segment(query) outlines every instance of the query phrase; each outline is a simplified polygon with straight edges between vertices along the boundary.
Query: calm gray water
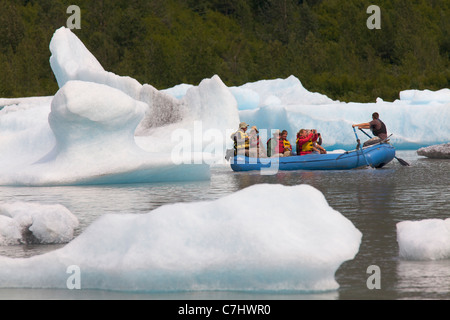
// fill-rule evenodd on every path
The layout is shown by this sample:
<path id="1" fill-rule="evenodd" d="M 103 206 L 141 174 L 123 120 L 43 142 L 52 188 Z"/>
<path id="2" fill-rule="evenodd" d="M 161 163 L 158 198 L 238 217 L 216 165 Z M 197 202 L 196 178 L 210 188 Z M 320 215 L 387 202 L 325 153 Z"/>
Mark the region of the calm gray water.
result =
<path id="1" fill-rule="evenodd" d="M 343 263 L 336 273 L 336 279 L 340 285 L 339 291 L 320 294 L 260 294 L 230 292 L 204 293 L 200 292 L 175 294 L 138 294 L 97 291 L 39 290 L 16 289 L 12 290 L 0 289 L 0 299 L 68 298 L 95 299 L 291 299 L 450 299 L 450 260 L 436 261 L 404 261 L 399 258 L 396 237 L 396 224 L 401 221 L 435 218 L 444 219 L 450 217 L 450 161 L 429 159 L 417 156 L 415 151 L 398 151 L 397 156 L 409 162 L 412 167 L 403 167 L 396 159 L 383 169 L 363 169 L 347 171 L 281 172 L 274 176 L 263 176 L 258 173 L 235 173 L 226 167 L 213 168 L 211 181 L 188 183 L 171 183 L 90 187 L 0 188 L 0 201 L 25 201 L 54 204 L 59 203 L 65 206 L 79 218 L 80 226 L 75 233 L 80 233 L 99 216 L 109 213 L 146 213 L 162 205 L 175 202 L 213 200 L 251 185 L 261 183 L 275 183 L 287 185 L 308 184 L 318 189 L 324 194 L 330 205 L 349 219 L 364 235 L 356 259 Z M 27 257 L 57 249 L 62 245 L 0 246 L 0 255 L 12 257 Z M 367 289 L 366 282 L 369 276 L 366 269 L 372 265 L 379 266 L 381 273 L 381 289 Z"/>

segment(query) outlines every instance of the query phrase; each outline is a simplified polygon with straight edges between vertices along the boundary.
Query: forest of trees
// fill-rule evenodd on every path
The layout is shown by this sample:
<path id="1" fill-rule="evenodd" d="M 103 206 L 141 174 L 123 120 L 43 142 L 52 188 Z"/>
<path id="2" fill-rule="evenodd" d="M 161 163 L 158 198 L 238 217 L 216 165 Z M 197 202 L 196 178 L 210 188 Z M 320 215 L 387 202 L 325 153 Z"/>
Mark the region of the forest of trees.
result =
<path id="1" fill-rule="evenodd" d="M 284 78 L 295 75 L 308 90 L 322 93 L 341 101 L 373 102 L 378 97 L 391 101 L 398 98 L 399 91 L 409 89 L 427 89 L 434 90 L 450 87 L 450 1 L 444 0 L 168 0 L 0 0 L 0 97 L 18 97 L 52 95 L 59 89 L 49 64 L 49 44 L 54 31 L 65 24 L 70 15 L 66 11 L 69 5 L 78 5 L 81 10 L 81 29 L 73 31 L 106 69 L 119 75 L 127 75 L 161 89 L 184 83 L 197 84 L 203 79 L 218 74 L 228 87 L 265 79 Z M 370 16 L 365 10 L 373 4 L 381 8 L 381 29 L 368 29 L 365 23 Z"/>

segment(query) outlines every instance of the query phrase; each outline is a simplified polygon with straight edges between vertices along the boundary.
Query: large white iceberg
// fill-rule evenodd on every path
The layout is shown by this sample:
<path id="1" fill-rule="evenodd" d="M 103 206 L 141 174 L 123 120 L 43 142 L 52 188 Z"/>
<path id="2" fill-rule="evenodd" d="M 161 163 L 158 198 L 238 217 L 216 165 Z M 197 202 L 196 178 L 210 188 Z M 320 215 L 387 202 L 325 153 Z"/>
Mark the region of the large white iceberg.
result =
<path id="1" fill-rule="evenodd" d="M 321 291 L 336 290 L 339 286 L 334 277 L 336 270 L 344 261 L 353 259 L 359 249 L 362 235 L 347 218 L 331 208 L 321 192 L 308 185 L 289 186 L 259 184 L 214 201 L 165 205 L 143 215 L 124 214 L 116 215 L 104 215 L 92 224 L 79 236 L 63 248 L 43 255 L 24 259 L 0 258 L 0 287 L 66 288 L 66 282 L 70 275 L 65 272 L 73 265 L 80 270 L 81 289 L 89 288 L 134 291 L 234 290 L 267 291 Z M 280 196 L 284 198 L 282 211 L 278 208 Z M 298 203 L 308 203 L 308 206 L 298 206 Z"/>
<path id="2" fill-rule="evenodd" d="M 399 254 L 401 258 L 408 260 L 435 260 L 450 259 L 450 218 L 444 220 L 440 219 L 428 219 L 417 221 L 402 221 L 397 224 L 397 239 L 399 246 Z"/>
<path id="3" fill-rule="evenodd" d="M 51 55 L 50 64 L 61 89 L 52 97 L 17 99 L 0 99 L 0 121 L 2 133 L 0 137 L 0 185 L 28 185 L 124 183 L 171 181 L 209 179 L 208 159 L 223 159 L 223 150 L 229 135 L 226 130 L 237 125 L 239 121 L 236 101 L 218 76 L 203 80 L 198 87 L 190 88 L 189 93 L 181 101 L 146 84 L 142 85 L 132 78 L 119 76 L 105 70 L 77 37 L 68 29 L 63 27 L 56 31 L 50 44 Z M 173 149 L 186 142 L 197 147 L 182 149 L 183 154 L 174 154 Z M 203 148 L 211 145 L 215 153 L 203 155 Z M 211 129 L 219 133 L 211 143 Z"/>
<path id="4" fill-rule="evenodd" d="M 56 31 L 51 40 L 50 47 L 52 54 L 50 58 L 50 64 L 60 87 L 72 80 L 87 81 L 106 85 L 122 91 L 134 99 L 144 102 L 147 106 L 146 115 L 138 129 L 137 135 L 152 135 L 156 129 L 170 135 L 171 131 L 165 130 L 160 127 L 176 123 L 180 127 L 192 130 L 193 121 L 203 121 L 205 131 L 209 129 L 224 130 L 237 126 L 239 119 L 236 102 L 234 98 L 218 76 L 203 80 L 197 88 L 192 86 L 185 92 L 187 97 L 180 101 L 163 91 L 159 91 L 149 84 L 142 85 L 136 80 L 127 76 L 119 76 L 113 73 L 105 71 L 98 61 L 70 29 L 62 27 Z"/>
<path id="5" fill-rule="evenodd" d="M 186 165 L 176 165 L 172 162 L 170 153 L 152 153 L 144 150 L 135 143 L 134 132 L 145 114 L 146 104 L 136 100 L 119 90 L 102 84 L 73 80 L 67 82 L 57 93 L 52 101 L 48 122 L 54 135 L 55 145 L 47 154 L 33 163 L 17 166 L 16 162 L 10 163 L 0 177 L 0 185 L 50 185 L 128 183 L 190 180 L 205 179 L 209 178 L 209 168 L 206 164 Z"/>
<path id="6" fill-rule="evenodd" d="M 297 132 L 302 128 L 308 129 L 317 128 L 322 133 L 324 146 L 330 149 L 346 149 L 356 147 L 355 138 L 351 124 L 371 121 L 372 112 L 378 112 L 385 123 L 389 134 L 393 134 L 390 139 L 396 148 L 415 149 L 427 145 L 447 142 L 450 132 L 447 120 L 450 116 L 450 100 L 449 95 L 450 89 L 443 89 L 438 91 L 422 90 L 407 90 L 400 92 L 399 99 L 392 102 L 383 101 L 380 97 L 373 103 L 358 103 L 354 102 L 346 103 L 333 100 L 322 94 L 309 92 L 296 77 L 292 76 L 285 79 L 262 80 L 237 87 L 230 87 L 230 90 L 237 100 L 240 120 L 267 131 L 263 133 L 265 138 L 270 138 L 272 129 L 286 129 L 289 133 L 288 138 L 291 142 L 295 142 Z M 189 85 L 179 86 L 164 91 L 180 99 L 183 95 L 183 90 L 188 91 Z M 358 132 L 363 140 L 367 137 L 362 133 Z"/>

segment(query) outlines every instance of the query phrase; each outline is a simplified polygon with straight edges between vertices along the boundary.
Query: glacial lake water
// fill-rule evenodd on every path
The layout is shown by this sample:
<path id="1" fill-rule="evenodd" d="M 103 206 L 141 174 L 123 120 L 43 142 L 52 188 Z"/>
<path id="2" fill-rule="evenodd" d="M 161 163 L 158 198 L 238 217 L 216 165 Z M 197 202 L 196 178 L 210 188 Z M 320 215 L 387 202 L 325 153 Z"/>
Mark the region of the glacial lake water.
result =
<path id="1" fill-rule="evenodd" d="M 158 300 L 235 299 L 254 300 L 277 299 L 285 300 L 308 299 L 378 299 L 386 300 L 401 299 L 450 299 L 450 260 L 432 261 L 406 261 L 399 258 L 396 229 L 396 223 L 407 220 L 420 220 L 434 218 L 445 219 L 450 217 L 450 160 L 436 160 L 418 156 L 414 150 L 396 152 L 398 157 L 410 163 L 411 167 L 405 167 L 395 160 L 382 169 L 362 169 L 346 171 L 280 172 L 276 175 L 268 176 L 261 175 L 257 172 L 245 173 L 234 173 L 228 166 L 213 167 L 210 181 L 194 182 L 104 186 L 56 187 L 35 188 L 25 187 L 0 187 L 0 202 L 13 200 L 65 205 L 79 219 L 80 225 L 76 232 L 77 236 L 97 218 L 108 213 L 122 214 L 126 213 L 143 214 L 168 203 L 210 200 L 219 198 L 254 184 L 267 183 L 290 185 L 309 184 L 322 192 L 331 206 L 350 220 L 364 234 L 359 252 L 353 260 L 344 262 L 336 272 L 335 277 L 340 286 L 336 291 L 310 294 L 302 293 L 203 292 L 173 293 L 133 293 L 96 290 L 5 289 L 0 289 L 0 299 L 153 299 Z M 24 258 L 58 249 L 64 245 L 17 245 L 13 246 L 0 246 L 0 255 L 17 258 Z M 368 289 L 368 266 L 379 266 L 381 289 Z"/>

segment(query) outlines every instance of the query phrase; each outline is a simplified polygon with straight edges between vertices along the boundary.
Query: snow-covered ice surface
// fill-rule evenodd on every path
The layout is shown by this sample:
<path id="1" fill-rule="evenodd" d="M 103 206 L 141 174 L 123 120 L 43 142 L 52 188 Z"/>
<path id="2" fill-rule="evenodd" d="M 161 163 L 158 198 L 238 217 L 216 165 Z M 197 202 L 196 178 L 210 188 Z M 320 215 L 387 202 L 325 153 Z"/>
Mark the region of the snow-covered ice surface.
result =
<path id="1" fill-rule="evenodd" d="M 397 238 L 399 246 L 399 256 L 404 259 L 409 260 L 435 260 L 450 259 L 450 218 L 444 220 L 438 219 L 428 219 L 417 221 L 403 221 L 397 224 Z"/>
<path id="2" fill-rule="evenodd" d="M 166 205 L 142 215 L 129 214 L 105 215 L 92 224 L 79 236 L 63 248 L 43 255 L 25 259 L 15 259 L 0 257 L 0 287 L 65 288 L 68 276 L 65 269 L 75 264 L 82 272 L 82 289 L 90 288 L 135 291 L 233 290 L 268 291 L 324 291 L 337 289 L 338 285 L 334 278 L 335 271 L 344 261 L 353 259 L 359 249 L 362 235 L 347 218 L 331 208 L 321 192 L 308 185 L 289 186 L 258 184 L 214 201 Z M 279 210 L 280 194 L 284 199 L 284 210 Z M 298 208 L 298 202 L 308 202 L 310 206 Z"/>
<path id="3" fill-rule="evenodd" d="M 429 158 L 438 159 L 450 159 L 450 143 L 444 143 L 446 144 L 434 145 L 430 146 L 421 148 L 417 150 L 417 154 L 423 156 L 425 156 Z"/>

